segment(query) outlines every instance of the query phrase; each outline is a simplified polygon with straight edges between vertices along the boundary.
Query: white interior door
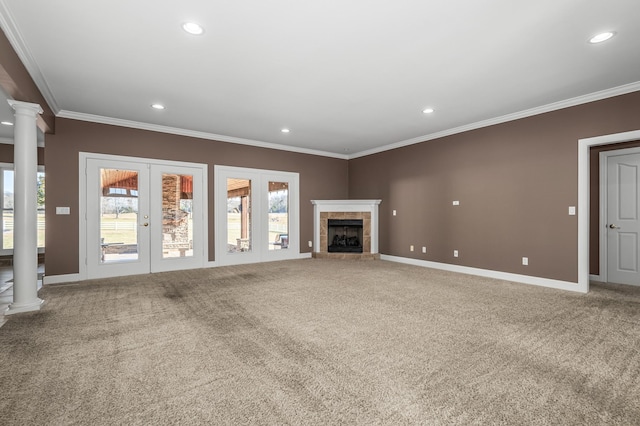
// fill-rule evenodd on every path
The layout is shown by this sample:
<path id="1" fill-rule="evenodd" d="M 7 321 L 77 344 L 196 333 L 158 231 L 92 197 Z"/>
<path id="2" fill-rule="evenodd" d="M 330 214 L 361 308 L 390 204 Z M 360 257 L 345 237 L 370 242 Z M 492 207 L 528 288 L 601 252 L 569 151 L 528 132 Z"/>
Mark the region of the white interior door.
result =
<path id="1" fill-rule="evenodd" d="M 628 154 L 617 156 L 609 156 L 607 162 L 607 275 L 608 282 L 636 285 L 640 285 L 640 237 L 640 154 Z"/>
<path id="2" fill-rule="evenodd" d="M 108 158 L 86 158 L 85 239 L 86 274 L 88 278 L 119 276 L 202 267 L 206 259 L 206 204 L 204 200 L 206 176 L 206 165 L 190 166 L 172 162 L 151 162 L 147 160 L 130 161 L 123 159 Z"/>
<path id="3" fill-rule="evenodd" d="M 216 261 L 223 265 L 261 262 L 265 261 L 299 258 L 298 189 L 299 178 L 297 173 L 279 172 L 232 167 L 216 166 L 215 171 L 216 193 Z"/>

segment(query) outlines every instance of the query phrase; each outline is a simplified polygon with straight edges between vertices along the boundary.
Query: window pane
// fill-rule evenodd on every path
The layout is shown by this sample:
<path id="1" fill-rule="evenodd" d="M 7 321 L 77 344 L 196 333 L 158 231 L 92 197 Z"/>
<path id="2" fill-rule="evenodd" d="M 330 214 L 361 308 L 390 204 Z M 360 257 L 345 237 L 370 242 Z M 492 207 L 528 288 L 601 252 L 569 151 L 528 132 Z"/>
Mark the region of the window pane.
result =
<path id="1" fill-rule="evenodd" d="M 14 174 L 13 170 L 3 170 L 3 209 L 14 209 Z"/>
<path id="2" fill-rule="evenodd" d="M 4 210 L 2 219 L 3 223 L 3 249 L 13 249 L 13 234 L 14 236 L 13 227 L 13 219 L 14 215 L 12 210 Z"/>
<path id="3" fill-rule="evenodd" d="M 229 253 L 240 252 L 247 252 L 252 250 L 251 235 L 251 180 L 228 178 L 227 183 L 227 245 Z"/>
<path id="4" fill-rule="evenodd" d="M 3 229 L 2 249 L 13 249 L 14 226 L 13 222 L 14 214 L 13 210 L 14 206 L 14 170 L 3 170 L 3 199 L 2 203 L 3 213 L 2 223 Z M 45 246 L 45 218 L 44 214 L 45 202 L 45 172 L 38 172 L 37 175 L 37 244 L 40 249 Z"/>
<path id="5" fill-rule="evenodd" d="M 37 217 L 37 244 L 39 248 L 43 248 L 45 245 L 45 179 L 45 172 L 37 172 L 37 210 L 38 208 Z"/>
<path id="6" fill-rule="evenodd" d="M 288 226 L 289 218 L 289 209 L 288 200 L 289 192 L 288 183 L 284 182 L 269 182 L 268 204 L 269 234 L 269 250 L 282 249 L 287 249 L 289 244 L 289 230 Z"/>
<path id="7" fill-rule="evenodd" d="M 193 223 L 192 219 L 193 191 L 193 175 L 162 174 L 163 191 L 162 196 L 163 228 L 162 232 L 163 258 L 184 257 L 189 257 L 193 256 Z"/>
<path id="8" fill-rule="evenodd" d="M 138 260 L 138 234 L 137 230 L 138 202 L 137 194 L 138 186 L 138 172 L 129 170 L 107 169 L 101 169 L 100 220 L 101 263 L 109 263 Z"/>

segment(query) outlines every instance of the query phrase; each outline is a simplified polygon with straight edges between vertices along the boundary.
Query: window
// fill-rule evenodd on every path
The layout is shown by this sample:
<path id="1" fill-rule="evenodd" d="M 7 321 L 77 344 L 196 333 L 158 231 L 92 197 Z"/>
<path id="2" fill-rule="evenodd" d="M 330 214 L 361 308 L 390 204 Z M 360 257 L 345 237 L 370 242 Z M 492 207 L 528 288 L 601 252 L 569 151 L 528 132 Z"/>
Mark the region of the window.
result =
<path id="1" fill-rule="evenodd" d="M 13 249 L 14 227 L 14 176 L 13 165 L 9 164 L 0 164 L 0 185 L 3 191 L 3 197 L 0 209 L 2 212 L 2 229 L 3 233 L 2 244 L 0 248 L 0 254 L 11 254 Z M 45 175 L 43 167 L 39 166 L 37 176 L 37 241 L 39 249 L 43 249 L 45 245 Z"/>
<path id="2" fill-rule="evenodd" d="M 214 169 L 216 186 L 216 261 L 224 265 L 299 258 L 299 173 L 255 169 L 216 165 Z"/>

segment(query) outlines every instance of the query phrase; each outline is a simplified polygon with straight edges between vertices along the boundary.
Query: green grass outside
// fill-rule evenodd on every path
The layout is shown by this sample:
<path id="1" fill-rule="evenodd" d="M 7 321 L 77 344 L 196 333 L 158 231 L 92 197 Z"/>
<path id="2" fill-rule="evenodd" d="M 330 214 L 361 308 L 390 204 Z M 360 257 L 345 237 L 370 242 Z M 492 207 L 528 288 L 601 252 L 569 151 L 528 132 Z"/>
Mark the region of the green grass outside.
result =
<path id="1" fill-rule="evenodd" d="M 14 227 L 14 220 L 13 211 L 4 211 L 2 220 L 3 232 L 3 242 L 2 249 L 13 249 Z M 37 218 L 37 237 L 38 247 L 44 247 L 45 243 L 45 224 L 44 213 L 39 212 Z"/>

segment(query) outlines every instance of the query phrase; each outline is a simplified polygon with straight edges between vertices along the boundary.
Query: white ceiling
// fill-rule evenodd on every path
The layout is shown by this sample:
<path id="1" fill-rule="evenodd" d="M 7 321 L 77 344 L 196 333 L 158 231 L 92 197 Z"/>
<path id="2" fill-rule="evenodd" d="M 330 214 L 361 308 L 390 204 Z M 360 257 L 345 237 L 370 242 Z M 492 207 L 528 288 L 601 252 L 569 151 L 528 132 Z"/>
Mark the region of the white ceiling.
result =
<path id="1" fill-rule="evenodd" d="M 301 1 L 297 0 L 135 0 L 88 1 L 84 0 L 0 0 L 0 23 L 49 103 L 59 116 L 181 133 L 237 142 L 288 148 L 348 158 L 519 116 L 640 89 L 640 0 L 350 0 Z M 180 29 L 184 21 L 196 21 L 206 28 L 203 36 L 192 36 Z M 618 32 L 613 39 L 598 45 L 588 44 L 589 37 L 606 29 Z M 167 105 L 163 112 L 149 108 L 154 101 Z M 428 116 L 421 111 L 430 106 L 436 111 Z M 285 127 L 292 130 L 287 135 L 280 131 Z"/>

